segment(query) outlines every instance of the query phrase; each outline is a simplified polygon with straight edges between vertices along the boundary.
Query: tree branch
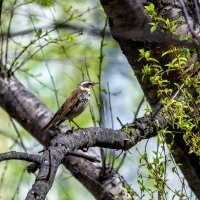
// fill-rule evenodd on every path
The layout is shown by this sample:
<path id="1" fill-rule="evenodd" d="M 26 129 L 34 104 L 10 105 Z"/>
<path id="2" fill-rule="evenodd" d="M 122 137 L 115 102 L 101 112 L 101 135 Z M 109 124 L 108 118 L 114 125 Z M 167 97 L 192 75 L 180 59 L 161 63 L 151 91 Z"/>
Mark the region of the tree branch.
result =
<path id="1" fill-rule="evenodd" d="M 116 130 L 103 128 L 92 128 L 78 129 L 72 133 L 68 133 L 60 134 L 54 138 L 51 144 L 45 152 L 44 151 L 43 159 L 38 175 L 34 184 L 28 194 L 25 200 L 45 199 L 46 195 L 50 189 L 52 185 L 58 168 L 62 161 L 69 151 L 73 151 L 78 149 L 87 148 L 95 146 L 114 149 L 118 149 L 127 150 L 129 149 L 142 139 L 150 137 L 157 133 L 156 127 L 151 121 L 151 117 L 137 119 L 135 124 L 127 125 L 133 129 L 130 135 L 120 130 Z M 137 128 L 142 125 L 142 128 Z"/>
<path id="2" fill-rule="evenodd" d="M 0 156 L 0 162 L 7 160 L 22 160 L 30 162 L 32 162 L 40 164 L 42 161 L 42 156 L 28 153 L 20 152 L 10 151 L 12 152 L 1 153 Z"/>
<path id="3" fill-rule="evenodd" d="M 100 163 L 100 160 L 96 158 L 93 156 L 87 155 L 79 152 L 69 151 L 68 150 L 67 156 L 71 156 L 69 155 L 74 156 L 79 158 L 83 158 L 91 162 L 95 162 Z"/>
<path id="4" fill-rule="evenodd" d="M 16 32 L 11 32 L 10 35 L 12 37 L 21 36 L 30 34 L 34 34 L 37 30 L 42 30 L 44 31 L 49 30 L 50 32 L 54 31 L 58 29 L 70 30 L 78 32 L 85 32 L 92 35 L 96 36 L 100 36 L 101 34 L 101 30 L 99 29 L 93 28 L 83 25 L 79 24 L 63 23 L 56 23 L 46 26 L 39 27 L 33 28 L 28 29 Z M 111 34 L 109 30 L 105 31 L 105 36 L 109 37 Z M 3 34 L 2 32 L 2 37 L 4 37 L 8 34 L 4 32 Z"/>

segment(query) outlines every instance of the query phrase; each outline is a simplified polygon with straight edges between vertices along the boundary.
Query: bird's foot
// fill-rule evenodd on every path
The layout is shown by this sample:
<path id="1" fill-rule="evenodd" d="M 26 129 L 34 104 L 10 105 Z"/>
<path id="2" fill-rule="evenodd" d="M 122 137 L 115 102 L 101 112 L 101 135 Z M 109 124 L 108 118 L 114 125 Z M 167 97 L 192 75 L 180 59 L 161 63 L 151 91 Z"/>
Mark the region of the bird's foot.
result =
<path id="1" fill-rule="evenodd" d="M 76 122 L 72 120 L 72 121 L 77 127 L 77 129 L 80 129 L 80 127 Z"/>
<path id="2" fill-rule="evenodd" d="M 74 129 L 73 130 L 73 126 L 72 129 L 67 130 L 66 133 L 67 134 L 72 134 Z"/>

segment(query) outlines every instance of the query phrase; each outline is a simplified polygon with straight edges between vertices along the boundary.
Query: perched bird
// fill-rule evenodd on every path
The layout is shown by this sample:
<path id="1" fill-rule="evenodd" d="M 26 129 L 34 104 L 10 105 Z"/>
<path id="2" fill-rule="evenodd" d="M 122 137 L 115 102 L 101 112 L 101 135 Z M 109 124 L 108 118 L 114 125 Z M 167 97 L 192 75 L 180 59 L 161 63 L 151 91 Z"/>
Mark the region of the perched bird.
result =
<path id="1" fill-rule="evenodd" d="M 89 103 L 90 99 L 90 91 L 91 87 L 95 85 L 96 83 L 89 81 L 84 81 L 78 85 L 77 89 L 73 91 L 63 104 L 55 114 L 51 120 L 42 128 L 42 130 L 46 130 L 45 129 L 53 126 L 57 126 L 66 120 L 72 121 L 72 120 L 83 112 Z"/>

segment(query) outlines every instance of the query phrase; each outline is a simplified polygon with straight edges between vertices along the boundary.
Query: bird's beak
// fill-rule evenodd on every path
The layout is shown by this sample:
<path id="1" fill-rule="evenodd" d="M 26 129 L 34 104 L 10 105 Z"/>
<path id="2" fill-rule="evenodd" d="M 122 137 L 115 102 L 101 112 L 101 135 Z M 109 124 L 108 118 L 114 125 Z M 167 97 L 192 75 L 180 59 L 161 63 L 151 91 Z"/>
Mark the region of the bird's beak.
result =
<path id="1" fill-rule="evenodd" d="M 97 83 L 93 83 L 93 85 L 100 84 L 96 82 Z"/>

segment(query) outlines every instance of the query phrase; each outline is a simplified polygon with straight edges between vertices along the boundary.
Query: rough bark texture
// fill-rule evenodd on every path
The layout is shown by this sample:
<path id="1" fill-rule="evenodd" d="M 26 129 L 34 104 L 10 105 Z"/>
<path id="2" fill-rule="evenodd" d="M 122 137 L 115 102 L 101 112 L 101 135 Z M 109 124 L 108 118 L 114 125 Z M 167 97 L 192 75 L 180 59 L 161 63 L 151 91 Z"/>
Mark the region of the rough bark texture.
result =
<path id="1" fill-rule="evenodd" d="M 124 0 L 114 0 L 116 1 L 101 0 L 101 3 L 109 20 L 110 29 L 113 36 L 119 44 L 125 56 L 127 57 L 128 61 L 132 67 L 137 78 L 140 83 L 142 88 L 149 103 L 153 107 L 158 103 L 159 99 L 157 96 L 157 88 L 151 84 L 150 84 L 148 79 L 142 80 L 142 62 L 138 63 L 139 54 L 138 49 L 144 48 L 149 49 L 155 54 L 154 56 L 162 63 L 166 63 L 166 60 L 162 60 L 164 59 L 159 56 L 162 52 L 167 50 L 170 46 L 165 43 L 163 43 L 161 37 L 157 37 L 162 41 L 156 42 L 152 39 L 148 41 L 148 38 L 142 41 L 131 39 L 131 33 L 135 39 L 134 33 L 143 32 L 144 35 L 150 35 L 148 22 L 150 22 L 150 19 L 144 11 L 143 6 L 151 2 L 155 3 L 155 7 L 160 16 L 165 17 L 169 17 L 170 19 L 174 19 L 179 18 L 184 19 L 183 15 L 181 15 L 181 10 L 178 1 L 166 0 L 154 1 Z M 181 135 L 175 135 L 175 142 L 173 148 L 173 155 L 177 163 L 183 163 L 180 167 L 183 173 L 191 188 L 200 200 L 200 187 L 199 158 L 193 154 L 188 154 L 188 149 L 185 144 Z M 179 33 L 183 35 L 188 32 L 188 27 L 183 22 L 178 28 Z M 174 73 L 166 77 L 172 84 L 176 79 L 178 74 Z M 123 32 L 125 32 L 126 37 L 121 37 Z"/>
<path id="2" fill-rule="evenodd" d="M 71 151 L 83 148 L 88 148 L 94 146 L 101 146 L 105 147 L 118 149 L 122 149 L 126 150 L 132 146 L 132 141 L 127 134 L 120 131 L 114 131 L 110 129 L 93 128 L 89 129 L 81 129 L 76 131 L 72 134 L 68 133 L 64 134 L 59 134 L 51 143 L 51 144 L 45 152 L 43 156 L 43 160 L 41 164 L 40 169 L 35 182 L 33 185 L 26 198 L 28 200 L 45 199 L 46 195 L 53 184 L 56 173 L 59 166 L 62 162 L 68 151 Z M 104 199 L 102 195 L 106 194 L 101 191 L 99 199 Z M 112 197 L 114 195 L 109 195 Z"/>

